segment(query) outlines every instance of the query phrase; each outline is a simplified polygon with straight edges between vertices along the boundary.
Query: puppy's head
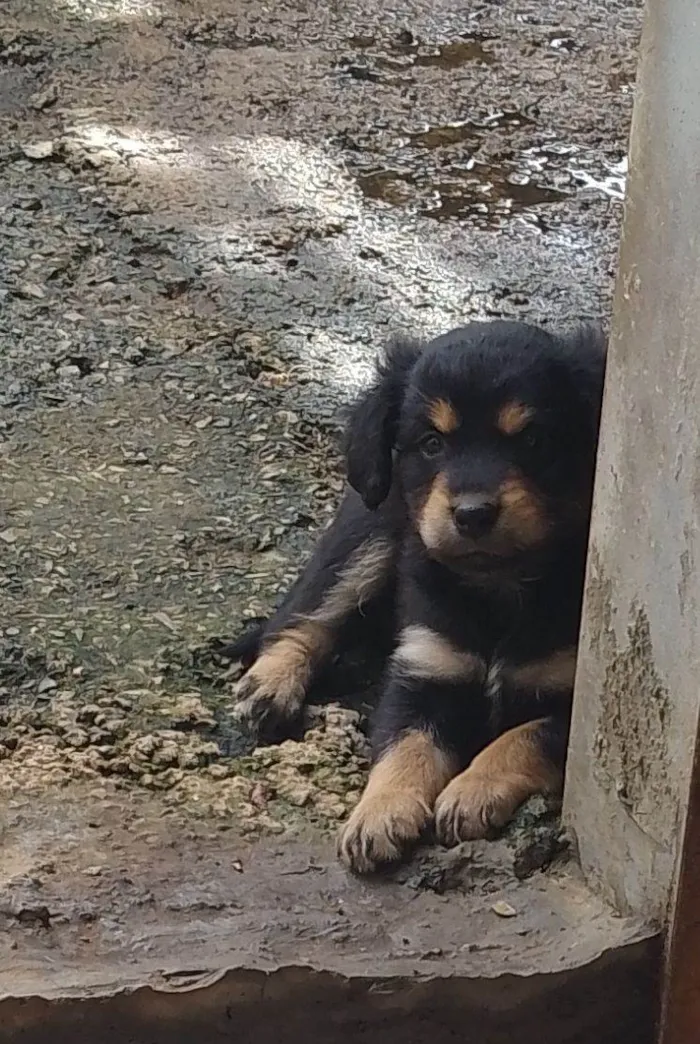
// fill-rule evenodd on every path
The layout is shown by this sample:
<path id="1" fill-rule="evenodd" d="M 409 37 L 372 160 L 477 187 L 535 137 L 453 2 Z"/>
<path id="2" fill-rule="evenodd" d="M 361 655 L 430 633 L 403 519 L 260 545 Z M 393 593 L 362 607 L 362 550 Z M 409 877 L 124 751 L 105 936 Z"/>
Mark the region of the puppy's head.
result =
<path id="1" fill-rule="evenodd" d="M 381 366 L 377 382 L 358 405 L 350 425 L 347 452 L 349 481 L 372 509 L 387 497 L 392 481 L 399 484 L 410 520 L 430 556 L 459 571 L 488 570 L 511 564 L 520 556 L 544 547 L 566 531 L 586 529 L 589 515 L 605 359 L 604 338 L 596 329 L 583 328 L 572 335 L 557 335 L 518 322 L 473 323 L 426 344 L 393 344 Z"/>

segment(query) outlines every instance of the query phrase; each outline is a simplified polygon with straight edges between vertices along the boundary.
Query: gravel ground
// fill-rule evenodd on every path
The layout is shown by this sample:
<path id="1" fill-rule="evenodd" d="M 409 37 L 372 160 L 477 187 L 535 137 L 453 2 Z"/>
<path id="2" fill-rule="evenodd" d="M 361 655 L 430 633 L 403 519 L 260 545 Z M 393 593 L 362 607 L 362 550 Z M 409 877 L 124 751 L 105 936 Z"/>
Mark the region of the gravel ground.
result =
<path id="1" fill-rule="evenodd" d="M 0 17 L 0 468 L 0 784 L 9 800 L 35 800 L 72 781 L 106 779 L 119 790 L 158 790 L 165 807 L 225 818 L 237 812 L 244 833 L 280 832 L 301 821 L 332 827 L 357 797 L 367 763 L 359 712 L 328 707 L 310 712 L 306 734 L 277 748 L 258 748 L 231 732 L 226 713 L 230 679 L 209 644 L 274 606 L 333 510 L 342 484 L 337 441 L 339 412 L 368 373 L 376 347 L 390 332 L 437 333 L 470 317 L 518 317 L 544 322 L 608 316 L 639 26 L 639 4 L 630 0 L 518 0 L 514 3 L 401 0 L 320 5 L 300 0 L 265 5 L 253 0 L 4 0 Z"/>

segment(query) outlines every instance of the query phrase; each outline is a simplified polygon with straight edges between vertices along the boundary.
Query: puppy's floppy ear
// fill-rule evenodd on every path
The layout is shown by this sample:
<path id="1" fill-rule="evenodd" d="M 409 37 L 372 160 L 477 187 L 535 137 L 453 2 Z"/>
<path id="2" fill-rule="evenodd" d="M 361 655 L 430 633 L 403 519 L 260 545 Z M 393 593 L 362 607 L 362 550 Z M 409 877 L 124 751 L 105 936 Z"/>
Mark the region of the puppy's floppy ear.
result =
<path id="1" fill-rule="evenodd" d="M 346 432 L 345 447 L 347 476 L 349 484 L 358 492 L 369 509 L 374 510 L 385 500 L 391 487 L 392 471 L 392 459 L 406 380 L 421 350 L 421 343 L 402 339 L 392 342 L 377 363 L 377 375 L 373 384 L 357 401 L 351 412 Z"/>

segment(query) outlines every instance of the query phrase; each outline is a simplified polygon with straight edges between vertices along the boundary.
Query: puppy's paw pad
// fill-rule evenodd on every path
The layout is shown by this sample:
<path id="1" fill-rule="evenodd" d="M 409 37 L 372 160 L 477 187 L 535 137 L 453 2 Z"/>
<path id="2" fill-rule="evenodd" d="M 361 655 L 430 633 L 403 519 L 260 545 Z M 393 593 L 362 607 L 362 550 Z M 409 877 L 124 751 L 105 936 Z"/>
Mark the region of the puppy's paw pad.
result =
<path id="1" fill-rule="evenodd" d="M 342 863 L 350 870 L 359 874 L 371 873 L 379 867 L 397 862 L 411 845 L 418 841 L 430 818 L 429 810 L 419 798 L 409 795 L 384 795 L 372 798 L 362 799 L 341 831 L 338 840 L 338 855 Z"/>
<path id="2" fill-rule="evenodd" d="M 476 774 L 470 775 L 468 771 L 452 781 L 438 797 L 435 810 L 436 836 L 442 844 L 450 846 L 466 841 L 486 838 L 507 824 L 522 800 L 519 788 L 506 779 L 496 779 Z"/>
<path id="3" fill-rule="evenodd" d="M 306 695 L 303 686 L 296 684 L 290 678 L 286 685 L 275 688 L 253 668 L 233 687 L 234 711 L 237 718 L 251 725 L 258 727 L 268 722 L 282 724 L 293 721 L 300 714 Z"/>

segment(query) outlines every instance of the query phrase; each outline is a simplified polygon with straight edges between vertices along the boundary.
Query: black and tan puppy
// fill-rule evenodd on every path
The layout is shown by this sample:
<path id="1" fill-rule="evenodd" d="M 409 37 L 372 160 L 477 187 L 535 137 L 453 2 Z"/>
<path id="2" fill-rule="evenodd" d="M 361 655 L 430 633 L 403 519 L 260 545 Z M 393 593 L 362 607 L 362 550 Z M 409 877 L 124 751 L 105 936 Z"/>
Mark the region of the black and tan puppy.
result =
<path id="1" fill-rule="evenodd" d="M 399 342 L 387 349 L 375 383 L 354 408 L 347 437 L 347 475 L 351 489 L 299 581 L 268 625 L 238 646 L 249 667 L 238 688 L 242 710 L 256 718 L 287 722 L 300 712 L 313 677 L 335 650 L 352 620 L 369 619 L 377 600 L 395 614 L 395 641 L 373 730 L 374 763 L 364 794 L 339 836 L 339 855 L 350 868 L 363 873 L 396 859 L 432 825 L 442 844 L 483 837 L 505 824 L 522 801 L 532 794 L 560 789 L 567 741 L 605 357 L 603 334 L 587 327 L 562 336 L 516 322 L 474 323 L 423 345 Z"/>

